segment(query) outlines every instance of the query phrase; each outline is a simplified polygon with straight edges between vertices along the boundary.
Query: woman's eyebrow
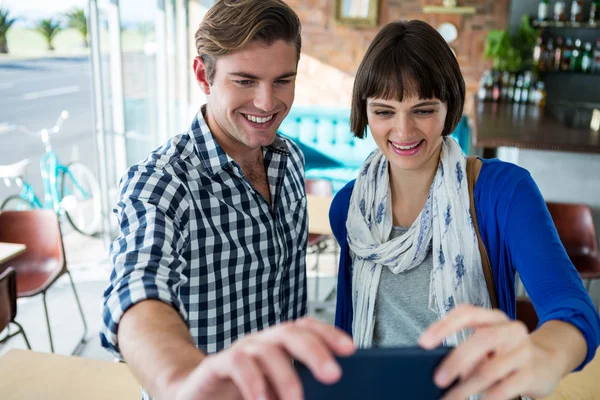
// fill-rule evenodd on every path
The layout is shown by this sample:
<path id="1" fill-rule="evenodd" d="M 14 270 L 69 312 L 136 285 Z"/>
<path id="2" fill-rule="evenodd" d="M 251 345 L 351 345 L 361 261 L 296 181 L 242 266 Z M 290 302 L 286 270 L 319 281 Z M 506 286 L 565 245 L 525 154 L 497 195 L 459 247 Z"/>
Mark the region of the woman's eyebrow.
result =
<path id="1" fill-rule="evenodd" d="M 438 105 L 441 103 L 439 101 L 435 100 L 428 100 L 430 101 L 425 101 L 417 104 L 412 107 L 414 108 L 423 106 Z"/>
<path id="2" fill-rule="evenodd" d="M 370 107 L 381 107 L 386 108 L 393 109 L 394 107 L 384 103 L 372 102 L 367 105 Z"/>

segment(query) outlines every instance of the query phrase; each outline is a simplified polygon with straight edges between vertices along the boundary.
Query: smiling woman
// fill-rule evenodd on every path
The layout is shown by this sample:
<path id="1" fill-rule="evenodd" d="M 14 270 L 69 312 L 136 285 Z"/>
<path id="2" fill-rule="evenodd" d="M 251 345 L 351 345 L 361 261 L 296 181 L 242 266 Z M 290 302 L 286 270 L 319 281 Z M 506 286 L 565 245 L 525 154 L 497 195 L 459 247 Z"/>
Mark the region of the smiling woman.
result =
<path id="1" fill-rule="evenodd" d="M 336 325 L 352 334 L 356 344 L 361 347 L 420 346 L 429 349 L 442 345 L 456 347 L 439 367 L 434 376 L 437 385 L 445 388 L 458 378 L 458 383 L 443 399 L 463 399 L 482 394 L 486 398 L 509 399 L 521 394 L 537 398 L 551 393 L 561 377 L 573 369 L 584 366 L 593 356 L 600 340 L 600 325 L 598 315 L 559 239 L 543 199 L 528 172 L 514 165 L 494 160 L 471 161 L 467 170 L 467 159 L 456 142 L 448 136 L 456 127 L 461 117 L 465 98 L 465 84 L 456 58 L 442 36 L 424 21 L 392 21 L 376 35 L 357 71 L 352 96 L 351 128 L 355 137 L 364 138 L 368 127 L 378 147 L 364 163 L 358 177 L 335 195 L 330 211 L 330 223 L 341 248 L 338 284 Z M 540 321 L 537 329 L 529 335 L 523 323 L 515 321 L 515 276 L 518 272 L 531 298 Z M 488 259 L 496 291 L 488 290 L 482 259 Z"/>

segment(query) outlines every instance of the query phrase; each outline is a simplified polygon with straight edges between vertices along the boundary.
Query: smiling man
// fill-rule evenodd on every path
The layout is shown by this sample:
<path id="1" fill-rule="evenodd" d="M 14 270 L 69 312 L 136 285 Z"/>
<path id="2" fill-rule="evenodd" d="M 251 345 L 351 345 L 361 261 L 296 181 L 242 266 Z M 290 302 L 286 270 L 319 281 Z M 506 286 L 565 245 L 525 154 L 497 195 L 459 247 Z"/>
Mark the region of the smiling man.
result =
<path id="1" fill-rule="evenodd" d="M 294 101 L 295 78 L 301 49 L 300 23 L 296 14 L 281 0 L 220 0 L 208 11 L 195 36 L 199 55 L 192 66 L 198 83 L 207 99 L 186 133 L 176 136 L 127 172 L 123 179 L 120 200 L 116 209 L 122 231 L 110 248 L 114 270 L 104 297 L 104 324 L 101 334 L 102 345 L 125 360 L 145 389 L 143 398 L 172 399 L 225 399 L 302 398 L 302 388 L 289 360 L 300 359 L 322 382 L 331 383 L 340 378 L 340 370 L 332 355 L 352 354 L 354 348 L 350 337 L 332 327 L 303 317 L 306 312 L 306 280 L 307 208 L 303 177 L 304 161 L 298 147 L 276 133 Z"/>

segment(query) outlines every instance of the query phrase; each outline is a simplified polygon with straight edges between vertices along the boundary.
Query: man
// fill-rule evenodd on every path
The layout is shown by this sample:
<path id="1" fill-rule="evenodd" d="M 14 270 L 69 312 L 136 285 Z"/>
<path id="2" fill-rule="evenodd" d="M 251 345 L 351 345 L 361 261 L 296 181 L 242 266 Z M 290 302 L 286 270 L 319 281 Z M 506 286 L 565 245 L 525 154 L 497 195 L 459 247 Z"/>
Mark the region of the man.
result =
<path id="1" fill-rule="evenodd" d="M 187 133 L 175 137 L 133 168 L 123 177 L 121 197 L 116 210 L 122 232 L 110 248 L 114 270 L 104 298 L 104 326 L 101 334 L 102 344 L 124 360 L 148 392 L 157 399 L 302 398 L 302 388 L 289 360 L 295 358 L 305 363 L 322 382 L 334 382 L 341 376 L 332 354 L 348 355 L 354 351 L 351 339 L 332 327 L 309 319 L 298 319 L 306 313 L 306 272 L 307 216 L 302 154 L 294 144 L 275 133 L 292 106 L 297 67 L 301 49 L 300 22 L 295 13 L 281 0 L 221 0 L 210 9 L 195 35 L 199 55 L 194 62 L 195 76 L 207 99 Z"/>

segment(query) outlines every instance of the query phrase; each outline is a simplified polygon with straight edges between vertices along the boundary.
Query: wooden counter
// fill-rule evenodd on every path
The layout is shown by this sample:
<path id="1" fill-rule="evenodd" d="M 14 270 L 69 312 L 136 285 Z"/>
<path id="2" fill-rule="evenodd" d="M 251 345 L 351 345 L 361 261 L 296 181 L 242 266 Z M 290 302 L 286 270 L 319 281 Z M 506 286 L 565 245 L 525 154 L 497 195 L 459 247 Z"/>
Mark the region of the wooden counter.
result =
<path id="1" fill-rule="evenodd" d="M 137 400 L 141 399 L 141 388 L 125 364 L 45 353 L 13 349 L 0 357 L 0 399 L 7 400 L 41 399 L 48 400 Z"/>
<path id="2" fill-rule="evenodd" d="M 477 101 L 475 105 L 475 121 L 473 129 L 473 140 L 476 147 L 487 149 L 494 149 L 498 147 L 511 147 L 546 150 L 575 152 L 600 153 L 600 132 L 596 132 L 590 129 L 582 129 L 570 128 L 557 119 L 548 108 L 541 108 L 535 105 L 493 103 Z"/>

